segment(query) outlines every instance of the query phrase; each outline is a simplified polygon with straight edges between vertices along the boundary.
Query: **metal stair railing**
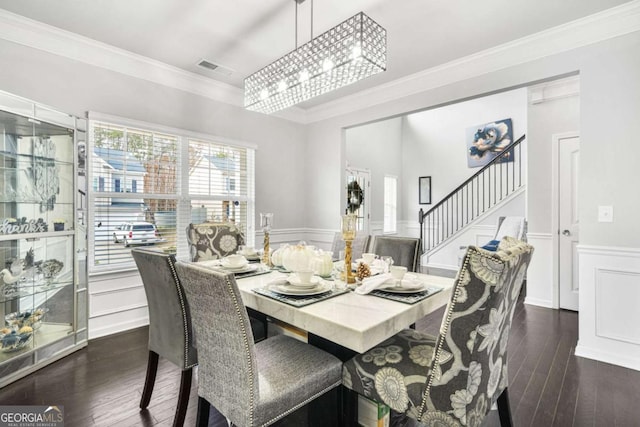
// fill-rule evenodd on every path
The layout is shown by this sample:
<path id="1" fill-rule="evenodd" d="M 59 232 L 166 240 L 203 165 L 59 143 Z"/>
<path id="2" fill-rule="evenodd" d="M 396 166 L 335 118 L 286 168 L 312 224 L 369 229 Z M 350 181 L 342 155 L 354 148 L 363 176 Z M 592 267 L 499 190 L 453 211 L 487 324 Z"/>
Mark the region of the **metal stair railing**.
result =
<path id="1" fill-rule="evenodd" d="M 475 219 L 498 204 L 508 196 L 523 186 L 522 143 L 525 139 L 525 134 L 507 146 L 493 159 L 427 211 L 419 209 L 420 236 L 422 248 L 422 253 L 430 252 L 460 231 Z"/>

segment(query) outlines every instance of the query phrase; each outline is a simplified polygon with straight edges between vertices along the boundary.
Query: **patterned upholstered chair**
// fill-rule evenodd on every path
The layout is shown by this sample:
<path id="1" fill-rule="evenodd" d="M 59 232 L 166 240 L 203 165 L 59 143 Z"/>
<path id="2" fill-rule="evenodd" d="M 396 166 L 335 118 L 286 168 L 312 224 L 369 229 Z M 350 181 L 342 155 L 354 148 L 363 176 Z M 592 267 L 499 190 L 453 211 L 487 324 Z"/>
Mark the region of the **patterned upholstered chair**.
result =
<path id="1" fill-rule="evenodd" d="M 234 223 L 227 222 L 225 223 L 215 223 L 189 224 L 186 230 L 187 239 L 190 251 L 191 261 L 196 262 L 222 258 L 223 257 L 237 252 L 240 245 L 244 244 L 244 236 Z M 251 310 L 251 315 L 250 319 L 255 340 L 258 341 L 266 338 L 268 326 L 268 322 L 265 316 Z"/>
<path id="2" fill-rule="evenodd" d="M 240 245 L 244 245 L 245 238 L 241 231 L 234 223 L 228 222 L 224 223 L 217 223 L 189 224 L 186 230 L 187 240 L 189 245 L 191 261 L 201 261 L 221 258 L 228 255 L 236 253 Z"/>
<path id="3" fill-rule="evenodd" d="M 246 427 L 269 425 L 280 419 L 337 386 L 341 383 L 341 360 L 315 347 L 284 335 L 277 335 L 255 344 L 249 334 L 249 319 L 233 274 L 222 274 L 213 270 L 204 268 L 195 263 L 178 262 L 176 268 L 186 293 L 198 342 L 199 357 L 198 380 L 198 393 L 199 397 L 197 425 L 206 426 L 208 422 L 210 403 L 234 425 Z"/>
<path id="4" fill-rule="evenodd" d="M 391 256 L 394 261 L 394 265 L 407 267 L 408 271 L 417 272 L 419 265 L 420 239 L 416 238 L 406 237 L 375 236 L 371 247 L 370 252 L 374 253 L 379 256 Z"/>
<path id="5" fill-rule="evenodd" d="M 182 369 L 181 383 L 173 426 L 182 426 L 188 405 L 192 376 L 192 369 L 197 363 L 197 353 L 194 343 L 189 309 L 181 284 L 175 271 L 175 259 L 173 255 L 169 255 L 150 249 L 136 248 L 131 251 L 141 276 L 148 302 L 149 320 L 149 353 L 146 377 L 140 405 L 141 410 L 147 408 L 153 391 L 160 355 Z"/>
<path id="6" fill-rule="evenodd" d="M 363 253 L 367 252 L 370 240 L 370 235 L 358 234 L 352 243 L 352 258 L 353 260 L 361 258 Z M 332 248 L 332 255 L 333 259 L 338 260 L 339 258 L 339 252 L 345 250 L 345 243 L 342 237 L 342 232 L 336 232 L 333 239 Z"/>
<path id="7" fill-rule="evenodd" d="M 350 389 L 390 407 L 426 425 L 478 427 L 496 400 L 502 426 L 512 424 L 508 401 L 507 348 L 511 322 L 520 290 L 533 250 L 527 243 L 507 237 L 501 243 L 497 252 L 491 252 L 473 246 L 469 247 L 457 277 L 438 337 L 433 337 L 408 328 L 376 347 L 346 362 L 343 369 L 343 384 Z"/>

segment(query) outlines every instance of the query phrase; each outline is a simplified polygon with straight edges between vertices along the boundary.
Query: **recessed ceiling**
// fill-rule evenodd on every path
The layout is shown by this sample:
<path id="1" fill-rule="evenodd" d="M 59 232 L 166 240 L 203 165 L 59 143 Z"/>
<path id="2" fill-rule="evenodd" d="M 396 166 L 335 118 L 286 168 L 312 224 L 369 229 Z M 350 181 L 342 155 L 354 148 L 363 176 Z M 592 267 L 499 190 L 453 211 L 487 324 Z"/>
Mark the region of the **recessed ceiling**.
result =
<path id="1" fill-rule="evenodd" d="M 54 0 L 0 0 L 0 8 L 53 26 L 241 88 L 244 78 L 295 48 L 295 0 L 258 0 L 191 0 L 187 2 L 175 0 Z M 411 0 L 317 0 L 313 6 L 313 33 L 317 35 L 360 11 L 364 12 L 388 30 L 388 71 L 306 102 L 300 107 L 308 108 L 454 60 L 491 47 L 563 24 L 624 3 L 620 0 L 542 0 L 535 2 L 528 0 L 445 1 Z M 298 6 L 298 45 L 309 40 L 311 0 L 307 0 Z M 223 72 L 197 66 L 203 59 L 221 67 Z"/>

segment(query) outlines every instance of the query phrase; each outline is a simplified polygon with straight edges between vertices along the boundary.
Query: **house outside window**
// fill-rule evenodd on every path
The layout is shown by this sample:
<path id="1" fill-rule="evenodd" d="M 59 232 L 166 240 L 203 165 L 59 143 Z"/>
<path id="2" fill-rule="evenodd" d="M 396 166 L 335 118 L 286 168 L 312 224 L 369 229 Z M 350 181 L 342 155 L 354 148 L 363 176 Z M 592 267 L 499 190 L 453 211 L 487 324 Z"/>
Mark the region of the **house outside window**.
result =
<path id="1" fill-rule="evenodd" d="M 129 252 L 132 246 L 125 228 L 127 223 L 140 222 L 154 224 L 157 233 L 151 244 L 157 249 L 174 254 L 181 259 L 188 259 L 188 247 L 184 230 L 189 223 L 232 221 L 247 234 L 247 244 L 253 244 L 254 192 L 254 149 L 238 143 L 238 146 L 219 142 L 213 137 L 192 139 L 187 131 L 159 127 L 163 132 L 141 126 L 130 126 L 131 121 L 122 118 L 128 125 L 92 120 L 90 115 L 90 149 L 92 154 L 89 171 L 91 182 L 98 182 L 89 195 L 94 208 L 91 219 L 94 227 L 89 234 L 90 245 L 95 248 L 89 259 L 90 271 L 95 272 L 117 268 L 126 269 L 136 267 Z M 105 183 L 112 183 L 113 188 L 105 188 Z"/>

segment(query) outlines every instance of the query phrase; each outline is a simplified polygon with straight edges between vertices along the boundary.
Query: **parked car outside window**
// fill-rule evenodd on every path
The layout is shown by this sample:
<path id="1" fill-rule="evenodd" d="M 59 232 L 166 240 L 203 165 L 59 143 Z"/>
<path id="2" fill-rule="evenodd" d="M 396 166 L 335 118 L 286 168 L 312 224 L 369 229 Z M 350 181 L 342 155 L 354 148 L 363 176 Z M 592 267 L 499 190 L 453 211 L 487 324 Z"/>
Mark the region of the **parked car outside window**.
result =
<path id="1" fill-rule="evenodd" d="M 117 227 L 116 230 L 113 234 L 114 243 L 124 243 L 125 248 L 131 245 L 150 245 L 166 241 L 160 237 L 156 227 L 154 224 L 146 222 L 131 222 L 127 223 L 124 223 Z"/>

